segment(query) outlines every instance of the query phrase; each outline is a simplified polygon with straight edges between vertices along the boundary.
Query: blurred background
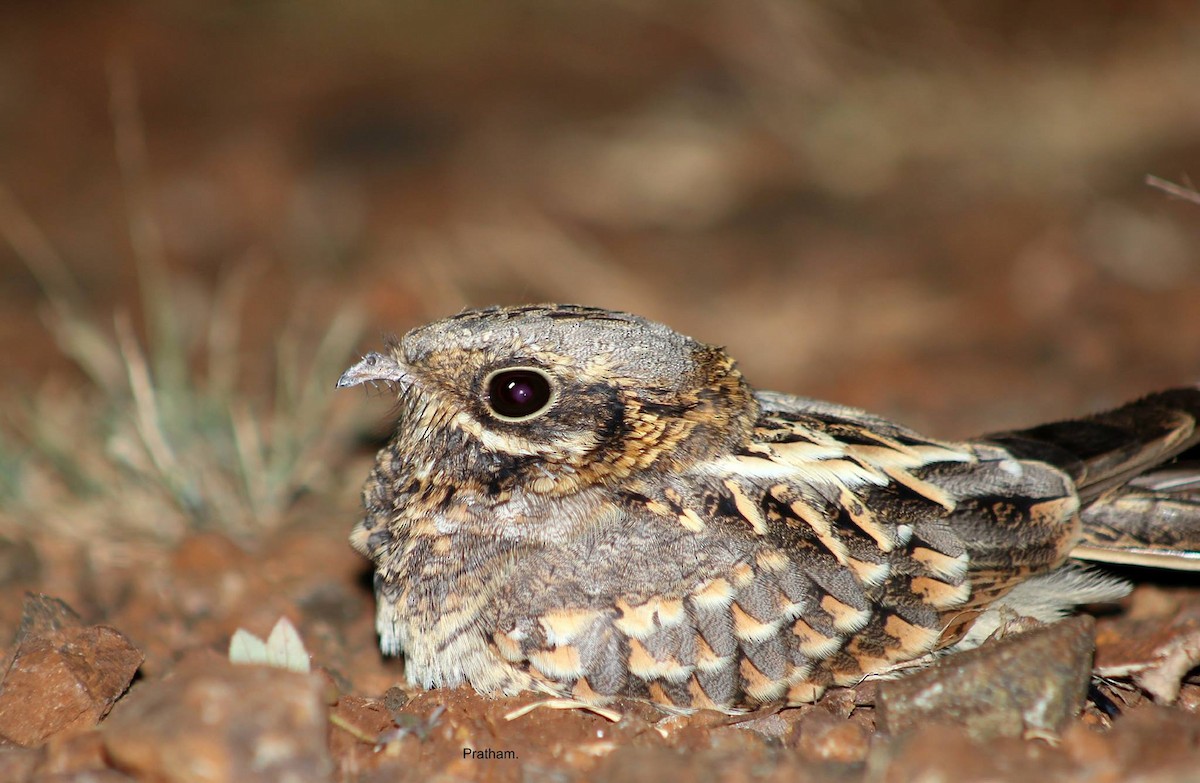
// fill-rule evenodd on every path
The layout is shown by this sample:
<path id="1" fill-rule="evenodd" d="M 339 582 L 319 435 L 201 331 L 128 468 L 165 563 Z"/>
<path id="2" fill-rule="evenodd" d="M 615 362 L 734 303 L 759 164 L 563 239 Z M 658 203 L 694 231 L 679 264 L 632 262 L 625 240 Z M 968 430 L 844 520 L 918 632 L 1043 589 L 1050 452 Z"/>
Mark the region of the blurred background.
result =
<path id="1" fill-rule="evenodd" d="M 345 541 L 361 510 L 357 493 L 391 421 L 385 392 L 334 391 L 338 374 L 384 337 L 471 306 L 554 300 L 632 310 L 731 351 L 752 384 L 865 407 L 938 437 L 956 438 L 1078 414 L 1200 378 L 1200 201 L 1185 197 L 1200 168 L 1200 5 L 1192 0 L 914 0 L 895 4 L 818 0 L 339 0 L 7 0 L 0 8 L 0 645 L 21 626 L 25 591 L 50 593 L 92 620 L 121 629 L 144 656 L 141 685 L 153 687 L 187 655 L 223 653 L 237 628 L 264 636 L 282 614 L 294 620 L 316 664 L 335 674 L 340 692 L 380 696 L 400 680 L 401 664 L 378 653 L 368 564 Z M 760 769 L 762 741 L 721 744 L 730 768 Z M 532 737 L 583 737 L 579 715 L 559 713 L 548 731 L 511 724 Z M 428 770 L 361 744 L 391 780 Z M 1107 754 L 1144 762 L 1159 745 L 1140 739 Z M 403 717 L 435 722 L 437 693 Z M 1188 725 L 1164 713 L 1144 736 Z M 1148 175 L 1183 187 L 1184 198 L 1146 184 Z M 211 747 L 180 720 L 189 748 Z M 457 714 L 502 710 L 468 700 Z M 454 747 L 424 764 L 454 761 L 465 740 Z M 714 756 L 687 754 L 706 775 Z M 354 769 L 344 736 L 338 764 Z M 530 748 L 552 770 L 563 761 Z"/>
<path id="2" fill-rule="evenodd" d="M 62 2 L 8 2 L 0 13 L 0 213 L 0 347 L 8 396 L 71 383 L 72 369 L 46 325 L 46 287 L 68 270 L 84 305 L 110 328 L 114 309 L 131 311 L 134 331 L 144 330 L 148 264 L 166 269 L 182 311 L 239 280 L 240 368 L 251 378 L 288 322 L 318 332 L 347 309 L 361 316 L 360 351 L 379 345 L 379 337 L 470 306 L 552 300 L 633 310 L 732 351 L 753 384 L 864 406 L 944 437 L 962 436 L 1111 404 L 1157 387 L 1200 380 L 1200 206 L 1145 185 L 1147 174 L 1185 185 L 1200 169 L 1200 6 L 1172 0 L 881 4 L 748 0 L 344 2 Z"/>

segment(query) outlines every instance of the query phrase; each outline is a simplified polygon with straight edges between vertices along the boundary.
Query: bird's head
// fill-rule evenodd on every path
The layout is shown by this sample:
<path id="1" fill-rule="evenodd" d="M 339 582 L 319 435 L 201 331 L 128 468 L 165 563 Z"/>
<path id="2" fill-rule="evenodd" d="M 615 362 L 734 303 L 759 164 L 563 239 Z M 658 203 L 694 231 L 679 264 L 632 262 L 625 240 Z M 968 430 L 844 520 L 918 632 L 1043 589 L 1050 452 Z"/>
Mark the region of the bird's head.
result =
<path id="1" fill-rule="evenodd" d="M 397 390 L 400 420 L 390 448 L 391 459 L 400 459 L 434 483 L 479 484 L 485 496 L 505 496 L 516 491 L 559 497 L 589 486 L 612 482 L 646 469 L 674 470 L 732 447 L 746 438 L 758 410 L 753 395 L 723 350 L 697 342 L 664 326 L 629 314 L 566 304 L 472 310 L 413 330 L 381 352 L 369 354 L 340 377 L 338 387 L 385 381 Z"/>

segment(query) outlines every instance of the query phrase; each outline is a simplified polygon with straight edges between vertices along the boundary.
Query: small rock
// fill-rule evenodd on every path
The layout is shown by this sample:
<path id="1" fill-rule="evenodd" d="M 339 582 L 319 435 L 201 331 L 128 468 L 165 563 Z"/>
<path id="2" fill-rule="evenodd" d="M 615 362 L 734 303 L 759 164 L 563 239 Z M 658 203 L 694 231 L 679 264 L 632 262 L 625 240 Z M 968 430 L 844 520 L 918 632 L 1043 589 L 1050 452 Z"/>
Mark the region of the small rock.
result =
<path id="1" fill-rule="evenodd" d="M 1082 780 L 1119 780 L 1121 776 L 1121 765 L 1116 756 L 1115 745 L 1110 734 L 1105 734 L 1087 727 L 1081 723 L 1076 723 L 1063 732 L 1061 748 L 1066 755 L 1074 764 Z"/>
<path id="2" fill-rule="evenodd" d="M 752 731 L 764 737 L 778 739 L 788 735 L 792 732 L 792 724 L 776 712 L 741 721 L 733 722 L 731 726 L 738 729 Z"/>
<path id="3" fill-rule="evenodd" d="M 384 693 L 383 699 L 383 703 L 386 709 L 391 713 L 393 717 L 403 709 L 411 700 L 411 696 L 401 687 L 394 685 Z"/>
<path id="4" fill-rule="evenodd" d="M 829 688 L 819 701 L 819 706 L 828 712 L 848 719 L 858 706 L 869 705 L 873 706 L 875 694 L 873 683 L 864 683 L 856 688 Z M 867 698 L 866 702 L 861 699 L 865 694 Z"/>
<path id="5" fill-rule="evenodd" d="M 721 781 L 740 781 L 761 780 L 764 772 L 774 766 L 780 755 L 760 742 L 754 741 L 755 734 L 745 731 L 722 732 L 725 741 L 716 741 L 712 748 L 695 752 L 688 752 L 660 746 L 624 745 L 610 752 L 585 779 L 603 783 L 660 783 L 664 781 L 689 781 L 693 783 L 717 783 Z M 785 779 L 797 780 L 794 776 Z"/>
<path id="6" fill-rule="evenodd" d="M 296 783 L 329 780 L 333 769 L 328 749 L 324 679 L 315 674 L 303 674 L 268 667 L 236 665 L 214 658 L 197 658 L 164 680 L 139 686 L 103 726 L 106 749 L 116 766 L 140 778 L 166 782 L 199 781 L 203 783 L 273 781 Z"/>
<path id="7" fill-rule="evenodd" d="M 1060 733 L 1083 706 L 1091 671 L 1094 620 L 1084 614 L 942 659 L 934 666 L 904 678 L 879 684 L 878 719 L 880 729 L 894 736 L 934 721 L 962 726 L 975 739 L 1040 736 Z"/>
<path id="8" fill-rule="evenodd" d="M 34 774 L 44 755 L 44 750 L 13 747 L 0 748 L 0 779 L 9 783 L 25 783 L 33 778 Z"/>
<path id="9" fill-rule="evenodd" d="M 800 756 L 808 762 L 819 763 L 831 762 L 843 764 L 855 764 L 865 761 L 868 753 L 870 737 L 868 730 L 862 723 L 839 716 L 824 708 L 816 708 L 806 712 L 798 725 L 794 745 Z"/>
<path id="10" fill-rule="evenodd" d="M 18 643 L 27 638 L 47 635 L 64 630 L 83 628 L 84 624 L 78 614 L 65 602 L 60 599 L 44 594 L 27 593 L 22 609 L 22 618 L 17 637 Z"/>
<path id="11" fill-rule="evenodd" d="M 1149 778 L 1153 774 L 1155 780 L 1196 780 L 1196 774 L 1200 767 L 1200 718 L 1157 706 L 1148 705 L 1121 717 L 1115 723 L 1108 737 L 1114 745 L 1114 755 L 1123 762 L 1125 771 Z"/>
<path id="12" fill-rule="evenodd" d="M 715 779 L 715 774 L 711 773 L 690 778 L 685 775 L 688 764 L 688 757 L 667 748 L 659 747 L 624 747 L 611 754 L 600 766 L 592 778 L 599 783 L 615 782 L 626 783 L 656 783 L 660 781 L 690 779 L 701 781 Z"/>
<path id="13" fill-rule="evenodd" d="M 902 736 L 890 740 L 882 739 L 873 745 L 867 766 L 866 780 L 882 783 L 906 783 L 910 781 L 1011 781 L 1024 780 L 1042 783 L 1065 780 L 1078 780 L 1072 776 L 1072 765 L 1065 755 L 1042 743 L 1032 743 L 1009 737 L 981 740 L 973 739 L 968 732 L 949 724 L 937 722 L 915 727 Z"/>
<path id="14" fill-rule="evenodd" d="M 58 735 L 50 739 L 43 748 L 44 757 L 37 770 L 39 776 L 59 775 L 66 779 L 71 776 L 86 776 L 108 768 L 109 764 L 104 751 L 102 739 L 98 730 L 93 730 L 71 735 Z"/>
<path id="15" fill-rule="evenodd" d="M 1176 706 L 1192 714 L 1200 714 L 1200 685 L 1196 684 L 1186 684 L 1180 689 L 1180 694 L 1175 703 Z"/>
<path id="16" fill-rule="evenodd" d="M 78 617 L 65 603 L 46 596 L 30 596 L 27 600 L 15 650 L 0 686 L 0 736 L 16 744 L 28 747 L 38 745 L 59 732 L 81 730 L 95 726 L 127 688 L 142 659 L 141 653 L 118 630 L 105 626 L 83 627 Z"/>

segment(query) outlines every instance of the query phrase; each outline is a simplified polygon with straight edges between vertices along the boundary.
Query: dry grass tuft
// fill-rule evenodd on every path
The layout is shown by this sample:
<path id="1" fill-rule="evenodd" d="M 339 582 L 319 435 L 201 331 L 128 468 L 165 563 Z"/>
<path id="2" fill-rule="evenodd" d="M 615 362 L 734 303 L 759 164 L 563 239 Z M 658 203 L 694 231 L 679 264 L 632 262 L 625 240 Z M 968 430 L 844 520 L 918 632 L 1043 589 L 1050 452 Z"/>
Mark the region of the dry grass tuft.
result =
<path id="1" fill-rule="evenodd" d="M 22 521 L 92 536 L 98 525 L 114 533 L 145 533 L 172 538 L 189 529 L 217 529 L 243 538 L 273 528 L 295 499 L 327 479 L 332 381 L 345 363 L 360 331 L 359 319 L 347 310 L 336 316 L 316 341 L 310 338 L 300 317 L 283 328 L 274 347 L 271 391 L 256 393 L 239 357 L 246 353 L 240 321 L 252 272 L 241 270 L 229 277 L 206 305 L 189 312 L 182 284 L 169 282 L 164 275 L 141 275 L 143 320 L 148 326 L 148 339 L 139 339 L 129 314 L 117 313 L 110 328 L 84 310 L 63 265 L 48 267 L 35 255 L 21 251 L 12 229 L 25 219 L 10 199 L 0 198 L 0 228 L 44 287 L 47 323 L 61 351 L 76 364 L 88 381 L 84 388 L 65 388 L 53 382 L 21 401 L 0 432 L 0 503 Z M 89 518 L 83 519 L 72 510 L 77 507 Z"/>

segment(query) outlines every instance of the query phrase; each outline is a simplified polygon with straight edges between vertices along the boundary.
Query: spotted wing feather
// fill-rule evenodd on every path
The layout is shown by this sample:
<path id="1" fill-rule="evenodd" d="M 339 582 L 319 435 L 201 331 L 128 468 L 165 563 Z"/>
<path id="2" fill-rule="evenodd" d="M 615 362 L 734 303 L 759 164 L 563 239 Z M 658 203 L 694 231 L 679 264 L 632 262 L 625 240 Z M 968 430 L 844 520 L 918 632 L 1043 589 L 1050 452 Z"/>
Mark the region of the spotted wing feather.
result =
<path id="1" fill-rule="evenodd" d="M 673 709 L 744 709 L 768 702 L 809 702 L 830 685 L 844 685 L 957 641 L 978 611 L 1025 575 L 1050 570 L 1065 558 L 1075 506 L 1067 479 L 1055 470 L 1016 461 L 1001 449 L 958 447 L 925 439 L 894 425 L 882 426 L 847 409 L 773 394 L 758 423 L 753 443 L 736 456 L 737 471 L 722 462 L 652 483 L 632 484 L 622 497 L 621 524 L 597 526 L 591 536 L 562 544 L 563 550 L 508 584 L 526 598 L 499 604 L 529 607 L 527 615 L 500 619 L 509 647 L 533 675 L 583 699 L 642 698 Z M 569 634 L 562 608 L 564 595 L 573 599 Z"/>

